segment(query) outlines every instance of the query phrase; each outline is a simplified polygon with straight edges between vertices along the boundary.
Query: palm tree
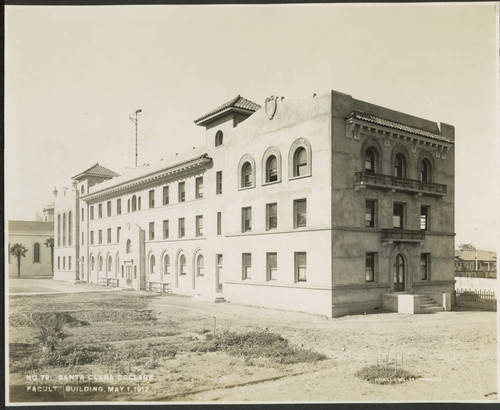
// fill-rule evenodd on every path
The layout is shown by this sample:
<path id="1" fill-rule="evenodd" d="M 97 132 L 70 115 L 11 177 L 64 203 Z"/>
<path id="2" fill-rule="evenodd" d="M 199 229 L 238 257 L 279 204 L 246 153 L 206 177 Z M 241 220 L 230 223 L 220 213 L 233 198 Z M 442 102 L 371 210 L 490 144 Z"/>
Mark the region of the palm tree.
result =
<path id="1" fill-rule="evenodd" d="M 23 244 L 15 243 L 10 249 L 10 251 L 11 255 L 17 258 L 18 276 L 19 279 L 20 277 L 21 257 L 25 257 L 28 250 Z"/>
<path id="2" fill-rule="evenodd" d="M 45 244 L 46 247 L 50 247 L 51 251 L 51 266 L 53 276 L 54 274 L 54 238 L 52 237 L 46 240 L 44 244 Z"/>

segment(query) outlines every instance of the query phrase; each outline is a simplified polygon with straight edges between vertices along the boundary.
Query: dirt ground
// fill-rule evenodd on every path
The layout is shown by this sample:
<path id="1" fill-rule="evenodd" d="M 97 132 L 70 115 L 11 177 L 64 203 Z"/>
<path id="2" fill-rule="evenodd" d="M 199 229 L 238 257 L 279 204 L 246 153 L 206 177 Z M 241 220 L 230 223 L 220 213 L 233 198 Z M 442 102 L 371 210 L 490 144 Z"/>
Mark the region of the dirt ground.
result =
<path id="1" fill-rule="evenodd" d="M 172 346 L 176 351 L 175 357 L 152 357 L 141 364 L 126 360 L 59 367 L 45 367 L 27 371 L 18 371 L 10 374 L 10 402 L 45 401 L 152 401 L 185 402 L 227 401 L 231 402 L 402 401 L 441 401 L 496 400 L 496 312 L 463 311 L 416 315 L 389 313 L 349 316 L 333 319 L 308 314 L 223 303 L 216 304 L 178 296 L 164 296 L 139 292 L 117 291 L 12 297 L 9 302 L 10 318 L 9 341 L 11 364 L 33 348 L 38 329 L 26 325 L 19 318 L 34 312 L 65 312 L 88 325 L 66 328 L 70 336 L 63 342 L 85 345 L 109 344 L 110 355 L 117 350 L 137 351 L 137 356 L 147 355 L 149 348 Z M 280 334 L 292 344 L 325 354 L 328 359 L 309 363 L 282 364 L 268 359 L 247 359 L 220 351 L 205 353 L 192 351 L 190 347 L 214 332 L 226 329 L 241 332 L 264 328 Z M 396 384 L 378 385 L 362 380 L 355 375 L 364 366 L 395 361 L 406 370 L 418 376 L 417 380 Z M 70 375 L 84 376 L 85 381 L 68 380 Z M 42 390 L 51 386 L 61 388 L 52 392 Z M 87 391 L 100 386 L 103 391 Z M 49 380 L 41 381 L 41 375 L 47 375 Z M 140 380 L 145 374 L 153 380 Z M 116 391 L 107 391 L 108 386 L 113 386 Z M 37 375 L 37 381 L 27 379 Z"/>

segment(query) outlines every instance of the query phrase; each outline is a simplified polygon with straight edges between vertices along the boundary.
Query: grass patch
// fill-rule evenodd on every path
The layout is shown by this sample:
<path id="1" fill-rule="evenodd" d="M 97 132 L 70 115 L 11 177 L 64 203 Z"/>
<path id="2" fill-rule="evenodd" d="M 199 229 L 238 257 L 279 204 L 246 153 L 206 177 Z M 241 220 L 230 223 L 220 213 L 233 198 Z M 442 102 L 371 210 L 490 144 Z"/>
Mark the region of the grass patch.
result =
<path id="1" fill-rule="evenodd" d="M 209 340 L 197 342 L 189 349 L 193 352 L 224 352 L 234 356 L 241 356 L 247 359 L 258 358 L 269 358 L 279 363 L 286 364 L 305 362 L 314 362 L 326 359 L 324 354 L 316 352 L 299 347 L 291 346 L 288 341 L 280 335 L 266 330 L 259 330 L 243 333 L 239 333 L 226 330 L 221 333 L 217 334 Z"/>
<path id="2" fill-rule="evenodd" d="M 363 368 L 355 374 L 356 376 L 371 383 L 376 384 L 394 384 L 403 383 L 409 381 L 414 381 L 419 377 L 401 368 L 396 368 L 391 366 L 375 365 L 371 365 Z"/>

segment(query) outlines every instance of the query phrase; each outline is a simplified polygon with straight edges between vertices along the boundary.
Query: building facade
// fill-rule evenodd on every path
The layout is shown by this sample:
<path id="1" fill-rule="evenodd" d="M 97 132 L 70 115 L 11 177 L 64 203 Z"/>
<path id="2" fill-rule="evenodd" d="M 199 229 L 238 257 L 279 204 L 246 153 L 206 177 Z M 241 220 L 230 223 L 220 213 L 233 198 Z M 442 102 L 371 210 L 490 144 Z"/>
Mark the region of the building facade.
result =
<path id="1" fill-rule="evenodd" d="M 324 95 L 289 101 L 281 97 L 268 97 L 263 107 L 239 96 L 196 120 L 195 124 L 206 128 L 206 143 L 204 148 L 156 165 L 138 168 L 129 174 L 120 176 L 98 164 L 73 178 L 73 190 L 55 194 L 55 227 L 57 276 L 69 280 L 82 280 L 110 285 L 196 295 L 211 300 L 224 299 L 239 303 L 303 311 L 331 316 L 372 311 L 381 308 L 384 294 L 439 295 L 453 292 L 454 216 L 454 128 L 357 100 L 348 95 L 332 91 Z"/>
<path id="2" fill-rule="evenodd" d="M 27 250 L 25 257 L 21 257 L 20 278 L 52 278 L 52 262 L 51 247 L 46 244 L 48 239 L 53 238 L 54 230 L 54 222 L 28 221 L 24 221 L 12 220 L 8 222 L 9 233 L 8 244 L 8 271 L 9 277 L 16 278 L 18 275 L 17 258 L 9 253 L 11 248 L 14 244 L 22 244 Z"/>

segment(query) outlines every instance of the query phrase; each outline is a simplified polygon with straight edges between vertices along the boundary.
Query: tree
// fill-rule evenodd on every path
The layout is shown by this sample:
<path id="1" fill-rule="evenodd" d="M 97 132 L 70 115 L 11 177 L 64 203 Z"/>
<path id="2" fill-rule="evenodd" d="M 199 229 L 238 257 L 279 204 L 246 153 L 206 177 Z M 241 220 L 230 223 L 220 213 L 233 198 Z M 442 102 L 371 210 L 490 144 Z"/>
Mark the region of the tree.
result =
<path id="1" fill-rule="evenodd" d="M 18 276 L 19 279 L 20 277 L 21 257 L 25 257 L 28 250 L 23 244 L 15 243 L 10 249 L 10 251 L 11 255 L 17 258 Z"/>
<path id="2" fill-rule="evenodd" d="M 53 237 L 49 237 L 44 243 L 46 247 L 50 247 L 51 253 L 51 265 L 52 273 L 54 276 L 54 239 Z"/>

